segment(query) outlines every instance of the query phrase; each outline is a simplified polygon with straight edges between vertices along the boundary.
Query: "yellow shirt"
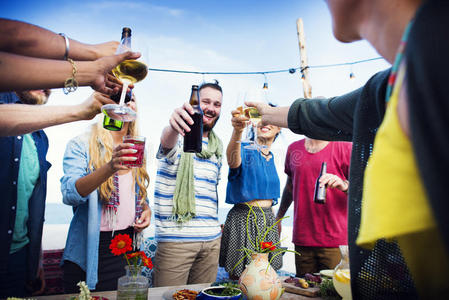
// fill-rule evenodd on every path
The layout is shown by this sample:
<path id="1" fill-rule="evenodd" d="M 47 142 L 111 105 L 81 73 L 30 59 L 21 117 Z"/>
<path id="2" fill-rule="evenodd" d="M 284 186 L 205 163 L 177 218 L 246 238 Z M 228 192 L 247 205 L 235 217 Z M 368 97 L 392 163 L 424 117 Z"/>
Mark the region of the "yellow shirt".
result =
<path id="1" fill-rule="evenodd" d="M 402 66 L 397 75 L 397 79 L 382 123 L 378 130 L 374 143 L 373 153 L 368 162 L 365 173 L 363 197 L 360 229 L 357 244 L 366 248 L 373 247 L 377 240 L 383 238 L 391 239 L 399 236 L 432 228 L 436 226 L 427 200 L 422 182 L 419 175 L 411 143 L 401 128 L 397 113 L 398 96 L 404 79 L 406 67 Z"/>
<path id="2" fill-rule="evenodd" d="M 368 162 L 365 173 L 360 229 L 356 243 L 361 247 L 372 248 L 377 240 L 384 238 L 397 241 L 421 297 L 425 299 L 442 299 L 446 297 L 449 290 L 449 283 L 446 274 L 449 269 L 449 258 L 434 219 L 418 170 L 410 140 L 403 131 L 398 118 L 397 107 L 399 96 L 405 74 L 405 66 L 401 66 L 397 78 L 383 122 L 380 126 L 374 142 L 373 153 Z"/>

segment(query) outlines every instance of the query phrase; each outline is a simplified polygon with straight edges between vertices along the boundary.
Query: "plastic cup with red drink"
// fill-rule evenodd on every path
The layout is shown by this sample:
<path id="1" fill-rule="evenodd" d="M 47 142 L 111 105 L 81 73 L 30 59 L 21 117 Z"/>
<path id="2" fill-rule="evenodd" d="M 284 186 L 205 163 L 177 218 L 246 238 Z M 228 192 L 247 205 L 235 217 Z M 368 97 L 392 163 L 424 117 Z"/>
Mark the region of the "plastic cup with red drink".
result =
<path id="1" fill-rule="evenodd" d="M 136 153 L 132 153 L 123 155 L 124 156 L 132 157 L 136 157 L 136 160 L 130 161 L 123 161 L 122 164 L 126 166 L 133 167 L 141 167 L 143 164 L 145 148 L 145 142 L 146 138 L 142 136 L 124 136 L 123 138 L 123 142 L 125 143 L 134 144 L 128 149 L 133 149 L 137 151 Z"/>

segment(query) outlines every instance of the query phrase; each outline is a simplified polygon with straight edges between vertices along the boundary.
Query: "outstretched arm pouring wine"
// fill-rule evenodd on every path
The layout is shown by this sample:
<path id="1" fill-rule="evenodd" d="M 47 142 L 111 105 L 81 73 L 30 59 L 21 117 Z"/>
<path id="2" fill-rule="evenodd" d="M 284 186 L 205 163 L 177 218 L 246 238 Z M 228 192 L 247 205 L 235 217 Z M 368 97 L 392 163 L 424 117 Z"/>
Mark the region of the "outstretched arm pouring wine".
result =
<path id="1" fill-rule="evenodd" d="M 63 87 L 66 79 L 72 77 L 73 67 L 70 62 L 61 60 L 54 60 L 35 58 L 8 53 L 4 52 L 0 52 L 0 76 L 2 79 L 0 82 L 0 92 L 7 91 L 42 89 L 58 88 Z M 128 52 L 111 56 L 103 57 L 94 61 L 74 61 L 77 70 L 75 78 L 79 86 L 91 86 L 93 89 L 103 93 L 110 94 L 114 91 L 118 91 L 120 87 L 119 81 L 113 80 L 109 72 L 121 62 L 125 60 L 138 58 L 141 54 L 133 52 Z"/>

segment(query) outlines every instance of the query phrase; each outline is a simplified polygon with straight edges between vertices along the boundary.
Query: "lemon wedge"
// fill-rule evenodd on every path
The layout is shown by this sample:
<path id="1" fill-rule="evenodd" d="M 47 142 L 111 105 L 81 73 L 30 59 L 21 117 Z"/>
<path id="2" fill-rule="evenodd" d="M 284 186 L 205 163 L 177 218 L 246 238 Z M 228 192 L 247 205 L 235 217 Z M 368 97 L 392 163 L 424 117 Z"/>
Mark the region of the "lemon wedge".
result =
<path id="1" fill-rule="evenodd" d="M 342 270 L 337 270 L 334 274 L 335 279 L 340 282 L 343 283 L 349 283 L 350 281 L 350 273 L 349 269 L 340 269 Z"/>

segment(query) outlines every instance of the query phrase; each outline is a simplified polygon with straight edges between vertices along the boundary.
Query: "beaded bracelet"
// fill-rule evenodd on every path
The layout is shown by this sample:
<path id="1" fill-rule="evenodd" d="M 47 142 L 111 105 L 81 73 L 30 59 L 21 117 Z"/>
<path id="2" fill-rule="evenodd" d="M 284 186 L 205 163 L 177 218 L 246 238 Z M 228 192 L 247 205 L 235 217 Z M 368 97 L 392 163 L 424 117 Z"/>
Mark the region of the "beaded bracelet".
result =
<path id="1" fill-rule="evenodd" d="M 67 60 L 71 63 L 72 67 L 72 77 L 66 79 L 64 83 L 64 86 L 63 91 L 66 95 L 77 90 L 78 84 L 76 77 L 77 69 L 75 63 L 72 59 L 68 58 Z"/>

